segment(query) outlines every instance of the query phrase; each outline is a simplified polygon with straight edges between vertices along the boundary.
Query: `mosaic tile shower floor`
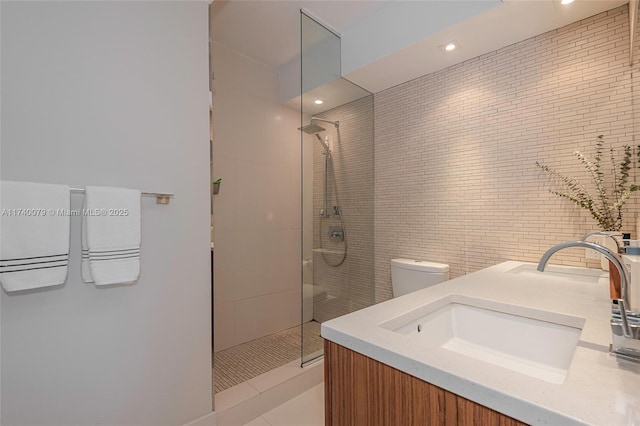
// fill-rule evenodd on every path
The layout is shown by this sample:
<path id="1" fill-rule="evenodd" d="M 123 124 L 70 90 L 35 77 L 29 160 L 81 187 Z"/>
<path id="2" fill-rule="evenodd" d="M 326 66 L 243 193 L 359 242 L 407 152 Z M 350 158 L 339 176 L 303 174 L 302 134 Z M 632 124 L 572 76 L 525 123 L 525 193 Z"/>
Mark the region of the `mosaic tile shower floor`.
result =
<path id="1" fill-rule="evenodd" d="M 241 344 L 215 353 L 214 365 L 215 369 L 214 386 L 214 392 L 217 393 L 265 373 L 300 358 L 301 327 L 297 326 L 286 330 Z M 311 353 L 323 349 L 323 340 L 320 336 L 320 323 L 312 321 L 303 325 L 306 353 Z"/>

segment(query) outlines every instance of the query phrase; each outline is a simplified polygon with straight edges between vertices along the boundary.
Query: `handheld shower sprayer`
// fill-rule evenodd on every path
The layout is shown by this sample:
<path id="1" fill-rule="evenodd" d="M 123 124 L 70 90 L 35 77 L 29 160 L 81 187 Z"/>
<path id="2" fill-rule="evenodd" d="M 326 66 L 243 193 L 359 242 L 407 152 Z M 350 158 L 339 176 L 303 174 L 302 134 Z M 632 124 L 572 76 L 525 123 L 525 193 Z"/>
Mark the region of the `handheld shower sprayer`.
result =
<path id="1" fill-rule="evenodd" d="M 337 135 L 336 142 L 339 142 L 339 121 L 333 121 L 313 116 L 310 120 L 310 123 L 297 129 L 311 135 L 314 135 L 321 144 L 323 148 L 324 159 L 323 188 L 323 195 L 322 206 L 319 211 L 320 219 L 320 229 L 323 229 L 323 221 L 326 226 L 337 219 L 340 219 L 340 226 L 329 226 L 329 237 L 332 243 L 337 244 L 339 243 L 344 245 L 344 250 L 340 259 L 336 262 L 328 258 L 324 251 L 321 251 L 323 258 L 328 265 L 334 267 L 340 266 L 344 261 L 346 257 L 346 244 L 345 227 L 341 208 L 339 204 L 332 154 L 329 144 L 329 137 L 327 136 L 323 139 L 319 133 L 327 130 L 316 122 L 330 123 L 335 127 Z M 333 220 L 329 208 L 330 172 L 333 179 L 333 188 L 336 205 L 333 206 Z M 320 241 L 320 248 L 322 249 L 322 244 L 323 234 L 321 234 Z"/>
<path id="2" fill-rule="evenodd" d="M 325 151 L 324 152 L 325 155 L 330 154 L 331 152 L 327 142 L 328 142 L 328 137 L 324 140 L 316 133 L 315 135 L 319 141 L 322 145 Z"/>

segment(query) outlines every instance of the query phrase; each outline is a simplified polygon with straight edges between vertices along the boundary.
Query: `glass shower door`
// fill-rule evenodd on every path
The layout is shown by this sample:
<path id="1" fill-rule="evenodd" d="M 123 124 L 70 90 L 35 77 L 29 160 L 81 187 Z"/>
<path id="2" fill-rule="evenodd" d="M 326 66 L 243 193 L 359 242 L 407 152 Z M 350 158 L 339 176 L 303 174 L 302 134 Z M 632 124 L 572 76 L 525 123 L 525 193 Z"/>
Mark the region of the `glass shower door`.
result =
<path id="1" fill-rule="evenodd" d="M 323 355 L 323 342 L 320 336 L 320 323 L 373 304 L 375 299 L 374 282 L 373 199 L 373 94 L 340 77 L 340 37 L 301 11 L 301 115 L 300 120 L 302 176 L 302 361 L 303 365 Z"/>

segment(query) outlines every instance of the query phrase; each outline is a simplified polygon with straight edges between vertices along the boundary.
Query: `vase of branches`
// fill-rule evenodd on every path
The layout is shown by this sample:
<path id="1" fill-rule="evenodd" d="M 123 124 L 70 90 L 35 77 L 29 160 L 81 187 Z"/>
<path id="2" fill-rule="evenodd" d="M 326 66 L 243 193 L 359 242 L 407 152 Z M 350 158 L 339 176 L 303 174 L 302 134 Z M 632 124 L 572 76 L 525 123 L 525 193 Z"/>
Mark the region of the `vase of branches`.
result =
<path id="1" fill-rule="evenodd" d="M 601 230 L 616 233 L 621 230 L 623 223 L 623 207 L 635 191 L 640 190 L 640 185 L 630 183 L 630 176 L 632 151 L 630 146 L 624 145 L 621 160 L 613 148 L 609 149 L 608 159 L 604 159 L 604 135 L 598 135 L 596 143 L 596 151 L 593 161 L 589 160 L 584 154 L 579 151 L 572 152 L 584 167 L 593 184 L 591 189 L 573 177 L 565 175 L 548 166 L 536 161 L 536 166 L 541 169 L 544 173 L 557 180 L 562 186 L 561 190 L 548 190 L 553 194 L 569 201 L 588 211 L 597 222 Z M 611 297 L 620 298 L 620 278 L 615 267 L 609 262 Z M 603 162 L 608 160 L 609 166 L 609 173 L 605 173 Z M 637 152 L 640 157 L 640 145 Z M 591 194 L 595 187 L 595 195 Z"/>

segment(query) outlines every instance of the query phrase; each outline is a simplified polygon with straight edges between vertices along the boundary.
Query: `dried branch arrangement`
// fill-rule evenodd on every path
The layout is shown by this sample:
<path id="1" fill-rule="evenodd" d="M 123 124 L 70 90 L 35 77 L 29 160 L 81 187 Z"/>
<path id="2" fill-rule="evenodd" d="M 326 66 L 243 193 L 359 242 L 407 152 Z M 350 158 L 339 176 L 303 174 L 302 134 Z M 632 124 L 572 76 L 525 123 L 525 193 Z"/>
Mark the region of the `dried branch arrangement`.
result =
<path id="1" fill-rule="evenodd" d="M 553 194 L 566 199 L 587 210 L 598 223 L 603 231 L 619 231 L 622 226 L 622 208 L 632 194 L 640 189 L 640 185 L 629 184 L 629 172 L 631 168 L 631 149 L 628 145 L 623 146 L 623 155 L 622 160 L 616 160 L 616 153 L 612 147 L 610 151 L 610 175 L 613 179 L 612 183 L 606 183 L 606 175 L 603 169 L 604 136 L 600 135 L 597 139 L 596 146 L 596 154 L 593 162 L 579 151 L 572 152 L 585 168 L 595 186 L 596 195 L 592 196 L 587 187 L 574 178 L 563 174 L 537 161 L 535 165 L 547 174 L 562 183 L 564 190 L 548 190 Z M 638 146 L 638 155 L 640 161 L 640 146 Z"/>

